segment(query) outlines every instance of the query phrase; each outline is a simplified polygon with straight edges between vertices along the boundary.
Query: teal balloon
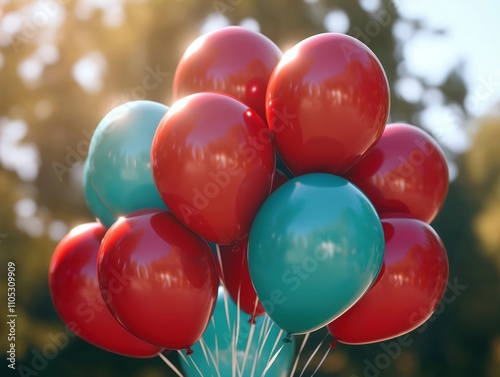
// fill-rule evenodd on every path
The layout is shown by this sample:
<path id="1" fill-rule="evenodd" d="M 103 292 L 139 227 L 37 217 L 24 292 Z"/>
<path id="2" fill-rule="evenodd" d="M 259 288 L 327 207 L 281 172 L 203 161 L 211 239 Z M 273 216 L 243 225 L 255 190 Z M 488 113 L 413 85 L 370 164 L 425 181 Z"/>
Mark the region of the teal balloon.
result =
<path id="1" fill-rule="evenodd" d="M 89 210 L 93 216 L 107 228 L 108 228 L 114 223 L 116 219 L 111 213 L 104 205 L 101 200 L 98 196 L 90 182 L 88 165 L 88 158 L 84 164 L 82 182 L 85 201 Z"/>
<path id="2" fill-rule="evenodd" d="M 232 337 L 236 332 L 238 321 L 238 308 L 226 292 L 228 308 L 227 315 L 224 300 L 224 290 L 220 286 L 213 317 L 202 337 L 208 358 L 208 362 L 199 341 L 191 347 L 194 352 L 189 356 L 185 356 L 187 362 L 181 357 L 181 364 L 187 377 L 200 377 L 200 373 L 195 369 L 195 363 L 204 377 L 218 377 L 216 368 L 208 352 L 209 349 L 216 362 L 218 354 L 218 372 L 221 377 L 233 376 L 233 364 Z M 255 368 L 253 376 L 261 376 L 272 356 L 283 346 L 283 348 L 266 374 L 266 377 L 289 377 L 294 360 L 295 348 L 293 337 L 290 343 L 284 343 L 285 333 L 268 319 L 266 328 L 265 315 L 257 318 L 246 362 L 241 374 L 242 377 L 251 377 L 255 360 Z M 239 364 L 239 369 L 243 368 L 243 360 L 250 333 L 250 325 L 245 314 L 240 311 L 239 316 L 239 336 L 236 345 L 236 360 Z M 269 329 L 269 335 L 264 343 L 264 339 Z M 279 339 L 278 343 L 274 348 L 275 340 Z"/>
<path id="3" fill-rule="evenodd" d="M 161 199 L 156 188 L 151 171 L 150 156 L 151 144 L 159 122 L 169 109 L 166 105 L 149 101 L 132 101 L 120 105 L 107 114 L 98 125 L 91 140 L 89 151 L 89 175 L 92 186 L 106 208 L 116 217 L 122 216 L 134 211 L 147 208 L 167 209 L 165 205 Z"/>
<path id="4" fill-rule="evenodd" d="M 375 209 L 366 196 L 355 186 L 343 178 L 331 174 L 315 173 L 296 177 L 277 189 L 266 201 L 257 214 L 249 235 L 248 260 L 250 275 L 260 301 L 276 324 L 291 334 L 301 334 L 316 330 L 332 321 L 351 307 L 368 289 L 377 276 L 382 265 L 384 253 L 384 236 L 381 222 Z"/>

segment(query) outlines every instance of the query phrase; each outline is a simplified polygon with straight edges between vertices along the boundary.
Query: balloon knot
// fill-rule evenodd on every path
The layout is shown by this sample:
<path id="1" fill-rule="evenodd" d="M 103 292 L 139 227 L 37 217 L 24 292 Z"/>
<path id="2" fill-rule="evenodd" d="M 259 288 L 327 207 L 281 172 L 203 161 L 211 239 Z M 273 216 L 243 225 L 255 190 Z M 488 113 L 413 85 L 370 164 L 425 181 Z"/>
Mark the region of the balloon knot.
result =
<path id="1" fill-rule="evenodd" d="M 286 336 L 283 340 L 283 342 L 287 344 L 292 343 L 291 334 L 289 333 L 288 332 Z"/>
<path id="2" fill-rule="evenodd" d="M 256 317 L 255 315 L 251 315 L 251 316 L 248 322 L 251 325 L 255 325 L 256 323 Z"/>
<path id="3" fill-rule="evenodd" d="M 162 352 L 166 355 L 168 355 L 173 351 L 170 349 L 166 349 Z"/>
<path id="4" fill-rule="evenodd" d="M 338 344 L 337 340 L 333 339 L 335 340 L 332 340 L 329 344 L 332 349 L 333 349 L 337 348 Z"/>
<path id="5" fill-rule="evenodd" d="M 190 348 L 192 347 L 188 347 L 186 351 L 186 355 L 189 356 L 192 354 L 193 354 L 194 351 Z"/>

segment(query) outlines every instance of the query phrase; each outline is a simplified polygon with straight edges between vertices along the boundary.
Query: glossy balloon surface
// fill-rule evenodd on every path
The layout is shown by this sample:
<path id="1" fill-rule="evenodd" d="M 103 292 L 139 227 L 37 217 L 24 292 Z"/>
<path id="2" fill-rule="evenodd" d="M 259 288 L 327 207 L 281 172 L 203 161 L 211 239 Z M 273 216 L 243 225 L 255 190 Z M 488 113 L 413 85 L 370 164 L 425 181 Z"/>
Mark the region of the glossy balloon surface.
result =
<path id="1" fill-rule="evenodd" d="M 197 377 L 201 375 L 194 366 L 193 361 L 200 370 L 204 377 L 233 376 L 233 360 L 238 364 L 241 374 L 235 374 L 242 377 L 261 376 L 269 361 L 283 344 L 284 335 L 279 328 L 266 317 L 259 317 L 254 327 L 254 333 L 249 343 L 251 325 L 243 319 L 242 312 L 238 313 L 237 305 L 227 296 L 227 312 L 224 300 L 223 288 L 220 288 L 213 318 L 202 337 L 206 353 L 211 352 L 215 360 L 218 360 L 216 368 L 209 355 L 210 364 L 206 359 L 200 343 L 195 344 L 192 355 L 181 358 L 181 364 L 187 377 Z M 284 377 L 290 374 L 294 357 L 294 341 L 292 337 L 292 342 L 285 345 L 265 376 L 270 377 Z M 244 357 L 248 342 L 250 345 L 245 363 Z M 238 330 L 238 339 L 234 341 Z M 273 346 L 278 339 L 276 347 Z"/>
<path id="2" fill-rule="evenodd" d="M 289 179 L 293 178 L 294 176 L 290 171 L 281 158 L 277 152 L 276 155 L 276 169 L 279 170 Z"/>
<path id="3" fill-rule="evenodd" d="M 250 315 L 250 321 L 253 322 L 256 316 L 263 315 L 265 311 L 258 299 L 249 274 L 247 254 L 248 246 L 248 236 L 232 245 L 219 245 L 220 255 L 220 265 L 221 269 L 220 273 L 221 279 L 224 285 L 234 302 L 239 302 L 241 310 Z M 288 179 L 281 171 L 276 170 L 274 175 L 271 193 L 288 181 Z"/>
<path id="4" fill-rule="evenodd" d="M 265 120 L 265 96 L 269 77 L 282 56 L 282 52 L 270 39 L 259 33 L 240 27 L 227 27 L 204 34 L 194 41 L 188 48 L 181 59 L 175 72 L 172 92 L 175 101 L 190 94 L 211 91 L 227 93 L 237 98 L 256 111 Z"/>
<path id="5" fill-rule="evenodd" d="M 85 200 L 87 206 L 94 218 L 98 220 L 108 229 L 115 221 L 115 217 L 111 213 L 104 205 L 99 197 L 96 192 L 90 181 L 88 165 L 88 158 L 84 164 L 82 182 Z"/>
<path id="6" fill-rule="evenodd" d="M 388 118 L 390 101 L 388 83 L 383 68 L 377 58 L 369 48 L 354 38 L 342 34 L 326 33 L 313 36 L 302 41 L 286 52 L 270 78 L 266 98 L 266 114 L 269 126 L 273 134 L 277 150 L 286 165 L 295 176 L 319 171 L 340 175 L 351 166 L 380 138 Z"/>
<path id="7" fill-rule="evenodd" d="M 423 130 L 407 124 L 388 124 L 380 140 L 375 146 L 362 160 L 346 173 L 346 178 L 361 188 L 370 199 L 379 213 L 401 212 L 429 223 L 433 220 L 441 208 L 445 199 L 449 184 L 447 163 L 443 152 L 435 140 Z"/>
<path id="8" fill-rule="evenodd" d="M 330 331 L 338 341 L 351 344 L 360 344 L 378 342 L 403 335 L 422 325 L 432 314 L 438 306 L 446 288 L 448 276 L 448 263 L 446 251 L 438 235 L 429 225 L 417 219 L 401 218 L 382 218 L 385 237 L 385 254 L 383 267 L 375 283 L 367 293 L 351 308 L 344 314 L 328 325 Z"/>
<path id="9" fill-rule="evenodd" d="M 250 234 L 248 250 L 248 263 L 251 278 L 260 301 L 271 318 L 282 328 L 291 333 L 303 333 L 318 329 L 340 315 L 356 302 L 367 290 L 377 276 L 383 260 L 384 241 L 382 227 L 375 210 L 363 193 L 343 178 L 329 174 L 315 173 L 294 178 L 275 191 L 264 204 L 257 215 Z"/>
<path id="10" fill-rule="evenodd" d="M 102 242 L 99 254 L 98 265 L 99 283 L 105 299 L 112 312 L 125 328 L 141 338 L 169 349 L 184 349 L 195 343 L 203 333 L 212 314 L 216 299 L 219 279 L 215 259 L 207 242 L 190 231 L 177 221 L 171 213 L 155 211 L 141 211 L 118 220 L 108 231 Z"/>
<path id="11" fill-rule="evenodd" d="M 52 300 L 57 312 L 65 324 L 83 339 L 96 346 L 108 351 L 131 357 L 154 357 L 163 349 L 136 337 L 123 328 L 112 315 L 104 302 L 99 287 L 97 275 L 97 257 L 101 241 L 107 229 L 100 223 L 87 223 L 75 228 L 61 240 L 55 250 L 50 263 L 49 272 L 49 286 Z"/>
<path id="12" fill-rule="evenodd" d="M 220 244 L 230 244 L 244 237 L 248 234 L 255 215 L 270 192 L 275 166 L 275 156 L 268 129 L 262 120 L 255 112 L 239 101 L 227 95 L 215 93 L 200 93 L 191 95 L 175 103 L 161 122 L 153 142 L 151 157 L 154 178 L 161 196 L 168 207 L 180 221 L 196 233 L 213 242 Z"/>
<path id="13" fill-rule="evenodd" d="M 264 314 L 265 311 L 258 299 L 249 274 L 247 257 L 248 237 L 246 237 L 236 243 L 231 245 L 219 245 L 222 271 L 221 278 L 229 294 L 233 301 L 238 302 L 242 311 L 250 315 L 250 322 L 254 321 L 255 317 Z"/>
<path id="14" fill-rule="evenodd" d="M 102 119 L 94 133 L 91 141 L 89 153 L 89 175 L 91 183 L 103 204 L 116 218 L 140 209 L 151 208 L 166 209 L 158 193 L 153 180 L 150 164 L 150 153 L 152 140 L 161 119 L 168 109 L 165 105 L 149 101 L 131 101 L 123 104 L 115 108 Z"/>

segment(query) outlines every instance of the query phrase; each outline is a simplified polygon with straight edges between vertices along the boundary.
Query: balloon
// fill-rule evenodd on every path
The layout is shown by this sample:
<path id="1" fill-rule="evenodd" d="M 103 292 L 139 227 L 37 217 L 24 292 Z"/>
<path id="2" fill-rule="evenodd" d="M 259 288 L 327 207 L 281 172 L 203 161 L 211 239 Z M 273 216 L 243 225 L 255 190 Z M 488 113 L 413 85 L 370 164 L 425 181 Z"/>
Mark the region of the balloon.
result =
<path id="1" fill-rule="evenodd" d="M 265 96 L 269 77 L 282 56 L 282 52 L 270 39 L 259 33 L 240 27 L 227 27 L 204 34 L 194 41 L 188 48 L 181 59 L 175 72 L 173 83 L 173 99 L 177 100 L 194 93 L 213 91 L 226 93 L 235 97 L 253 109 L 265 120 Z"/>
<path id="2" fill-rule="evenodd" d="M 84 164 L 82 181 L 85 201 L 92 215 L 108 229 L 115 221 L 114 217 L 104 205 L 91 184 L 89 176 L 88 159 L 86 159 Z"/>
<path id="3" fill-rule="evenodd" d="M 220 245 L 220 261 L 222 269 L 221 274 L 221 279 L 231 297 L 235 302 L 239 302 L 241 310 L 251 316 L 250 320 L 251 324 L 255 321 L 255 317 L 265 313 L 264 309 L 258 300 L 256 293 L 251 280 L 248 268 L 247 256 L 248 236 L 232 245 Z"/>
<path id="4" fill-rule="evenodd" d="M 161 196 L 167 205 L 180 221 L 196 233 L 213 242 L 220 244 L 230 244 L 246 236 L 249 231 L 256 213 L 270 192 L 275 166 L 274 150 L 267 127 L 257 114 L 247 106 L 230 96 L 217 93 L 201 93 L 191 95 L 175 103 L 160 123 L 153 141 L 151 156 L 153 176 Z"/>
<path id="5" fill-rule="evenodd" d="M 313 36 L 304 40 L 286 52 L 270 78 L 266 96 L 266 111 L 268 123 L 278 152 L 286 165 L 294 175 L 318 172 L 341 174 L 356 162 L 381 137 L 389 112 L 390 99 L 388 83 L 382 66 L 371 50 L 358 40 L 343 34 L 326 33 Z"/>
<path id="6" fill-rule="evenodd" d="M 273 192 L 284 184 L 289 181 L 289 177 L 284 173 L 281 171 L 277 169 L 275 172 L 271 189 L 271 193 Z"/>
<path id="7" fill-rule="evenodd" d="M 283 329 L 294 335 L 315 330 L 330 322 L 351 307 L 368 289 L 377 276 L 383 261 L 384 241 L 381 223 L 374 208 L 362 192 L 344 178 L 324 173 L 314 173 L 294 178 L 272 193 L 258 212 L 250 233 L 248 249 L 248 264 L 251 278 L 259 299 L 269 316 Z"/>
<path id="8" fill-rule="evenodd" d="M 98 273 L 100 286 L 105 300 L 112 313 L 124 327 L 140 338 L 168 349 L 183 349 L 188 348 L 197 341 L 204 331 L 211 316 L 215 304 L 219 279 L 215 259 L 207 242 L 190 231 L 178 222 L 171 213 L 151 210 L 137 213 L 121 218 L 108 230 L 101 244 L 98 259 Z"/>
<path id="9" fill-rule="evenodd" d="M 153 137 L 159 122 L 169 108 L 161 104 L 149 101 L 133 101 L 118 106 L 105 116 L 95 131 L 90 144 L 89 155 L 89 176 L 92 185 L 104 205 L 116 218 L 140 209 L 149 208 L 166 209 L 157 191 L 153 180 L 150 165 L 150 151 Z M 96 204 L 92 199 L 87 198 L 88 202 Z M 93 206 L 90 211 L 96 211 Z"/>
<path id="10" fill-rule="evenodd" d="M 204 377 L 233 376 L 233 355 L 241 370 L 241 377 L 261 376 L 268 362 L 284 343 L 280 339 L 274 348 L 274 344 L 279 337 L 284 338 L 284 334 L 280 330 L 269 318 L 259 317 L 256 324 L 252 325 L 240 318 L 236 305 L 231 299 L 227 297 L 227 313 L 225 308 L 223 287 L 220 287 L 217 302 L 212 320 L 202 336 L 206 353 L 211 352 L 214 359 L 218 360 L 217 369 L 209 356 L 210 363 L 206 360 L 202 347 L 198 341 L 193 348 L 194 352 L 189 357 L 181 358 L 181 364 L 187 377 L 200 377 L 200 374 L 194 366 L 194 362 Z M 292 337 L 292 344 L 284 344 L 282 350 L 266 374 L 265 377 L 280 377 L 289 376 L 294 358 L 294 346 Z M 250 339 L 250 326 L 254 326 L 254 331 L 251 341 L 246 362 L 243 361 L 247 344 Z M 236 333 L 239 322 L 238 339 L 233 353 L 232 340 Z M 268 330 L 270 335 L 263 342 Z M 255 363 L 254 374 L 251 373 Z"/>
<path id="11" fill-rule="evenodd" d="M 290 171 L 281 158 L 278 153 L 275 154 L 276 162 L 276 169 L 279 170 L 289 179 L 293 178 L 294 176 Z"/>
<path id="12" fill-rule="evenodd" d="M 96 264 L 100 243 L 107 229 L 101 224 L 97 223 L 87 223 L 75 228 L 61 240 L 55 250 L 50 262 L 49 273 L 49 287 L 54 306 L 58 314 L 67 327 L 89 343 L 108 351 L 131 357 L 154 357 L 163 349 L 136 337 L 123 328 L 112 315 L 103 300 L 98 284 Z"/>
<path id="13" fill-rule="evenodd" d="M 394 212 L 400 212 L 428 223 L 432 222 L 442 206 L 448 190 L 448 169 L 444 154 L 439 146 L 430 135 L 418 128 L 407 124 L 388 124 L 381 138 L 374 148 L 346 173 L 346 178 L 358 186 L 370 199 L 379 213 Z"/>
<path id="14" fill-rule="evenodd" d="M 250 322 L 253 323 L 256 317 L 265 313 L 264 309 L 258 300 L 256 293 L 251 280 L 248 268 L 247 255 L 248 237 L 246 237 L 232 245 L 219 245 L 220 255 L 219 263 L 221 268 L 220 273 L 221 279 L 230 296 L 235 302 L 239 302 L 241 310 L 250 315 Z M 276 170 L 273 181 L 272 192 L 289 180 L 282 172 Z"/>
<path id="15" fill-rule="evenodd" d="M 328 325 L 329 330 L 338 341 L 350 344 L 362 344 L 382 341 L 403 335 L 422 325 L 436 309 L 445 291 L 448 275 L 448 262 L 445 249 L 439 237 L 431 227 L 420 220 L 407 218 L 383 218 L 382 222 L 386 239 L 384 264 L 375 284 L 352 308 Z"/>

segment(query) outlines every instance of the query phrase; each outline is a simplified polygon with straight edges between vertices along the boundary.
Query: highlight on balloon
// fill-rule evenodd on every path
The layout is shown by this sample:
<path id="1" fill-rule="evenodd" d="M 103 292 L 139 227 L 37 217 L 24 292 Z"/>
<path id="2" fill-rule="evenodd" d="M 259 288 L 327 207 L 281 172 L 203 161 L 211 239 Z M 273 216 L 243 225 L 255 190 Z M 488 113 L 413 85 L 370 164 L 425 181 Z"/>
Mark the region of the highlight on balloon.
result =
<path id="1" fill-rule="evenodd" d="M 96 126 L 83 172 L 84 198 L 96 222 L 81 225 L 62 239 L 54 252 L 48 271 L 52 301 L 63 323 L 70 324 L 80 338 L 106 351 L 134 358 L 160 357 L 175 375 L 193 377 L 314 376 L 337 344 L 364 345 L 399 337 L 421 326 L 432 316 L 444 294 L 448 277 L 448 257 L 443 243 L 430 224 L 442 207 L 448 188 L 448 172 L 444 154 L 436 140 L 416 126 L 399 123 L 387 124 L 390 110 L 390 89 L 384 69 L 376 55 L 363 43 L 345 34 L 325 33 L 308 37 L 284 53 L 265 35 L 238 27 L 227 27 L 206 34 L 194 41 L 180 60 L 173 79 L 173 103 L 168 105 L 150 101 L 133 101 L 116 107 Z"/>

